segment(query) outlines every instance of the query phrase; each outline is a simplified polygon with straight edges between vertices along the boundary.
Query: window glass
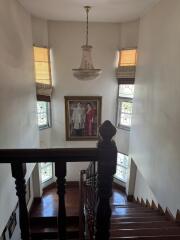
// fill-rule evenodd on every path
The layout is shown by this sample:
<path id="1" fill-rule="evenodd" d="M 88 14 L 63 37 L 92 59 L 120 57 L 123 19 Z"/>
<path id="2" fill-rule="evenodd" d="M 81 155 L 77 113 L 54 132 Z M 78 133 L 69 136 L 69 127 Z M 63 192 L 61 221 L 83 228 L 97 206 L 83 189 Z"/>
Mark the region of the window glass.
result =
<path id="1" fill-rule="evenodd" d="M 126 128 L 129 129 L 131 125 L 132 112 L 133 102 L 132 104 L 132 99 L 119 98 L 118 101 L 118 110 L 117 123 L 117 127 L 123 128 L 126 129 Z"/>
<path id="2" fill-rule="evenodd" d="M 50 120 L 49 115 L 50 115 L 49 106 L 49 102 L 41 101 L 37 101 L 37 111 L 38 121 L 38 125 L 40 129 L 43 128 L 49 127 L 50 125 L 49 118 Z"/>
<path id="3" fill-rule="evenodd" d="M 120 84 L 119 87 L 119 97 L 122 97 L 133 98 L 134 94 L 134 84 Z"/>
<path id="4" fill-rule="evenodd" d="M 117 158 L 117 165 L 115 177 L 120 180 L 124 182 L 127 182 L 128 172 L 128 156 L 124 154 L 120 153 L 118 153 Z"/>
<path id="5" fill-rule="evenodd" d="M 41 180 L 42 184 L 43 183 L 51 179 L 52 179 L 53 175 L 53 164 L 51 163 L 40 163 Z"/>

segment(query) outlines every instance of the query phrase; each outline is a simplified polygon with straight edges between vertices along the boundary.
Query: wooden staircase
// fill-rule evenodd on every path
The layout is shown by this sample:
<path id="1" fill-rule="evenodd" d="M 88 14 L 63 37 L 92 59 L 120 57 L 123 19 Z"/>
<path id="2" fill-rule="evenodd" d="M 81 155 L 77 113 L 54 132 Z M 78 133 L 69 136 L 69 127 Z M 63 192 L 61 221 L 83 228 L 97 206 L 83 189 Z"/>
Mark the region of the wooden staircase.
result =
<path id="1" fill-rule="evenodd" d="M 58 239 L 58 232 L 57 221 L 57 217 L 33 217 L 31 218 L 30 219 L 31 235 L 31 239 L 33 240 L 50 239 Z M 68 240 L 70 239 L 75 240 L 79 239 L 79 218 L 76 216 L 71 216 L 67 217 L 67 235 L 66 235 Z"/>
<path id="2" fill-rule="evenodd" d="M 111 230 L 110 231 L 111 236 L 110 238 L 111 240 L 126 239 L 138 240 L 142 239 L 149 240 L 167 240 L 165 239 L 174 240 L 180 240 L 180 226 L 174 221 L 170 221 L 164 213 L 158 209 L 154 209 L 146 207 L 134 202 L 130 202 L 123 205 L 116 205 L 112 206 Z"/>
<path id="3" fill-rule="evenodd" d="M 56 184 L 54 183 L 44 189 L 43 194 L 41 199 L 35 199 L 32 206 L 30 213 L 30 228 L 31 240 L 52 239 L 58 239 L 58 200 Z M 67 206 L 66 211 L 66 238 L 67 240 L 71 239 L 75 240 L 79 239 L 79 218 L 78 214 L 79 206 L 79 189 L 78 182 L 66 182 L 66 202 Z"/>

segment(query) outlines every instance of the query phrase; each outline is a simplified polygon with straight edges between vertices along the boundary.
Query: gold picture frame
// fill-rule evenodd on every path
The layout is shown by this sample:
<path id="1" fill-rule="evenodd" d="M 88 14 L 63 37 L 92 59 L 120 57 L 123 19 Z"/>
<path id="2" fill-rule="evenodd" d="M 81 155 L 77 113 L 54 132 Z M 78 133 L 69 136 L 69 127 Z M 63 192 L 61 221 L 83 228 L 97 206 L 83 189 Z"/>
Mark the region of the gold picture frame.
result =
<path id="1" fill-rule="evenodd" d="M 97 140 L 98 138 L 99 132 L 98 134 L 98 129 L 101 123 L 101 117 L 102 97 L 100 96 L 65 96 L 65 113 L 66 135 L 66 140 L 68 141 L 81 140 Z"/>

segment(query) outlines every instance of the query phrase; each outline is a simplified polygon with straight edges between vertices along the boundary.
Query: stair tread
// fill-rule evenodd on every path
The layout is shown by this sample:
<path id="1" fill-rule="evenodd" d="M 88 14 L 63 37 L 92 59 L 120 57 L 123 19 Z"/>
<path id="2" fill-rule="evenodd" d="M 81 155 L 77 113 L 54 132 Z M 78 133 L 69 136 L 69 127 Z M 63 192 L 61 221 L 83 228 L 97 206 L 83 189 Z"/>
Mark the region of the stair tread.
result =
<path id="1" fill-rule="evenodd" d="M 37 226 L 36 228 L 34 227 L 35 228 L 31 228 L 31 233 L 40 233 L 45 232 L 43 233 L 48 232 L 58 232 L 58 228 L 56 227 L 41 227 Z M 65 229 L 68 231 L 79 231 L 79 230 L 78 226 L 69 226 Z"/>
<path id="2" fill-rule="evenodd" d="M 120 217 L 124 217 L 122 216 L 128 217 L 132 217 L 130 216 L 135 217 L 144 217 L 163 216 L 161 215 L 157 212 L 144 212 L 146 213 L 142 212 L 127 212 L 129 213 L 125 212 L 119 211 L 118 210 L 114 210 L 113 212 L 112 210 L 112 216 L 117 215 Z"/>
<path id="3" fill-rule="evenodd" d="M 159 221 L 163 220 L 165 219 L 161 216 L 156 216 L 140 217 L 141 216 L 137 217 L 128 217 L 124 216 L 120 217 L 119 215 L 114 215 L 111 220 L 111 222 L 117 221 L 118 220 L 122 222 L 141 222 L 146 221 L 144 222 Z"/>
<path id="4" fill-rule="evenodd" d="M 147 228 L 131 229 L 111 229 L 111 236 L 122 236 L 126 237 L 131 236 L 156 236 L 161 235 L 159 236 L 172 235 L 180 235 L 180 229 L 179 227 L 175 227 L 169 228 L 165 227 L 163 228 L 150 228 L 152 229 Z"/>
<path id="5" fill-rule="evenodd" d="M 180 235 L 168 235 L 164 236 L 138 236 L 122 237 L 110 237 L 110 240 L 116 240 L 125 239 L 140 240 L 180 240 Z"/>
<path id="6" fill-rule="evenodd" d="M 123 229 L 130 228 L 138 228 L 144 226 L 146 228 L 162 227 L 166 226 L 170 227 L 174 227 L 175 225 L 173 223 L 166 221 L 158 221 L 154 222 L 122 222 L 124 223 L 120 222 L 117 222 L 111 223 L 111 228 L 125 228 Z"/>

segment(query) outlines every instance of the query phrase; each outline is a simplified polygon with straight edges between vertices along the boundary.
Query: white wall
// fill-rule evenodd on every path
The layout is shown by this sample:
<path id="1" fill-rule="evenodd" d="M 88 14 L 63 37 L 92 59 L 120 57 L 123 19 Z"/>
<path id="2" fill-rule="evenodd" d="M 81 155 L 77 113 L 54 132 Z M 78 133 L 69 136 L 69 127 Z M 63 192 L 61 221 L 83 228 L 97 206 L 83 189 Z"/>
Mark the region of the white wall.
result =
<path id="1" fill-rule="evenodd" d="M 179 146 L 180 138 L 179 132 L 180 112 L 179 104 L 180 100 L 180 70 L 179 66 L 180 60 L 180 13 L 180 0 L 175 0 L 171 1 L 167 0 L 161 0 L 159 4 L 141 19 L 140 26 L 138 68 L 136 78 L 133 125 L 131 137 L 131 155 L 137 165 L 140 174 L 136 180 L 135 195 L 142 194 L 148 196 L 148 191 L 151 191 L 163 208 L 168 206 L 174 215 L 180 206 L 180 193 L 179 189 L 180 177 L 180 150 Z M 150 188 L 143 194 L 144 188 L 139 179 L 141 177 L 146 180 L 146 187 Z"/>
<path id="2" fill-rule="evenodd" d="M 32 49 L 32 44 L 31 21 L 29 14 L 14 0 L 0 0 L 0 50 L 1 54 L 0 63 L 0 107 L 1 111 L 0 118 L 0 148 L 29 148 L 38 147 L 38 132 L 36 120 L 35 90 L 35 86 L 33 76 Z M 2 163 L 0 166 L 0 236 L 17 202 L 17 198 L 15 195 L 15 190 L 14 179 L 12 179 L 11 174 L 10 166 Z M 33 168 L 31 163 L 28 168 L 27 178 L 29 177 Z M 8 204 L 6 200 L 6 199 L 8 199 Z"/>
<path id="3" fill-rule="evenodd" d="M 81 47 L 84 43 L 85 33 L 85 23 L 61 22 L 49 21 L 47 27 L 47 22 L 33 17 L 33 38 L 34 44 L 43 45 L 43 43 L 49 40 L 47 45 L 52 49 L 52 68 L 54 91 L 52 97 L 52 129 L 44 130 L 40 132 L 40 137 L 41 147 L 96 147 L 96 141 L 73 141 L 65 141 L 65 134 L 64 96 L 73 95 L 77 96 L 96 95 L 103 97 L 102 110 L 102 121 L 109 119 L 115 125 L 116 117 L 116 101 L 118 89 L 117 82 L 115 77 L 116 55 L 116 51 L 121 48 L 137 46 L 139 21 L 122 24 L 102 23 L 90 23 L 89 30 L 89 41 L 93 48 L 93 60 L 95 66 L 103 69 L 102 75 L 99 79 L 87 82 L 81 82 L 73 77 L 72 68 L 76 68 L 79 67 L 81 58 Z M 118 130 L 116 138 L 115 138 L 119 151 L 128 154 L 129 148 L 129 132 L 122 130 Z M 79 170 L 87 167 L 87 164 L 73 163 L 75 164 L 68 164 L 68 180 L 78 180 L 79 176 Z M 45 25 L 48 30 L 48 36 L 45 35 Z"/>
<path id="4" fill-rule="evenodd" d="M 51 131 L 51 143 L 53 147 L 96 147 L 96 141 L 65 141 L 65 121 L 64 96 L 102 96 L 102 121 L 108 119 L 115 123 L 115 111 L 117 91 L 117 83 L 115 77 L 115 73 L 113 64 L 115 60 L 116 52 L 118 48 L 118 40 L 120 28 L 118 24 L 91 23 L 89 33 L 90 37 L 89 42 L 93 47 L 93 59 L 95 67 L 104 69 L 100 78 L 96 80 L 86 82 L 80 81 L 73 77 L 72 68 L 79 68 L 82 53 L 81 48 L 85 40 L 85 23 L 60 22 L 49 22 L 49 44 L 52 50 L 52 58 L 53 70 L 52 68 L 53 77 L 54 91 L 52 105 L 52 123 L 53 127 Z M 79 180 L 79 170 L 87 167 L 87 164 L 75 163 L 77 164 L 68 164 L 67 179 L 69 179 Z"/>
<path id="5" fill-rule="evenodd" d="M 154 201 L 157 207 L 158 205 L 158 201 L 153 193 L 149 187 L 146 181 L 143 177 L 141 173 L 137 170 L 136 175 L 135 187 L 135 191 L 134 196 L 136 200 L 137 198 L 137 197 L 141 200 L 142 197 L 145 203 L 148 198 L 148 200 L 151 204 L 153 200 Z"/>

